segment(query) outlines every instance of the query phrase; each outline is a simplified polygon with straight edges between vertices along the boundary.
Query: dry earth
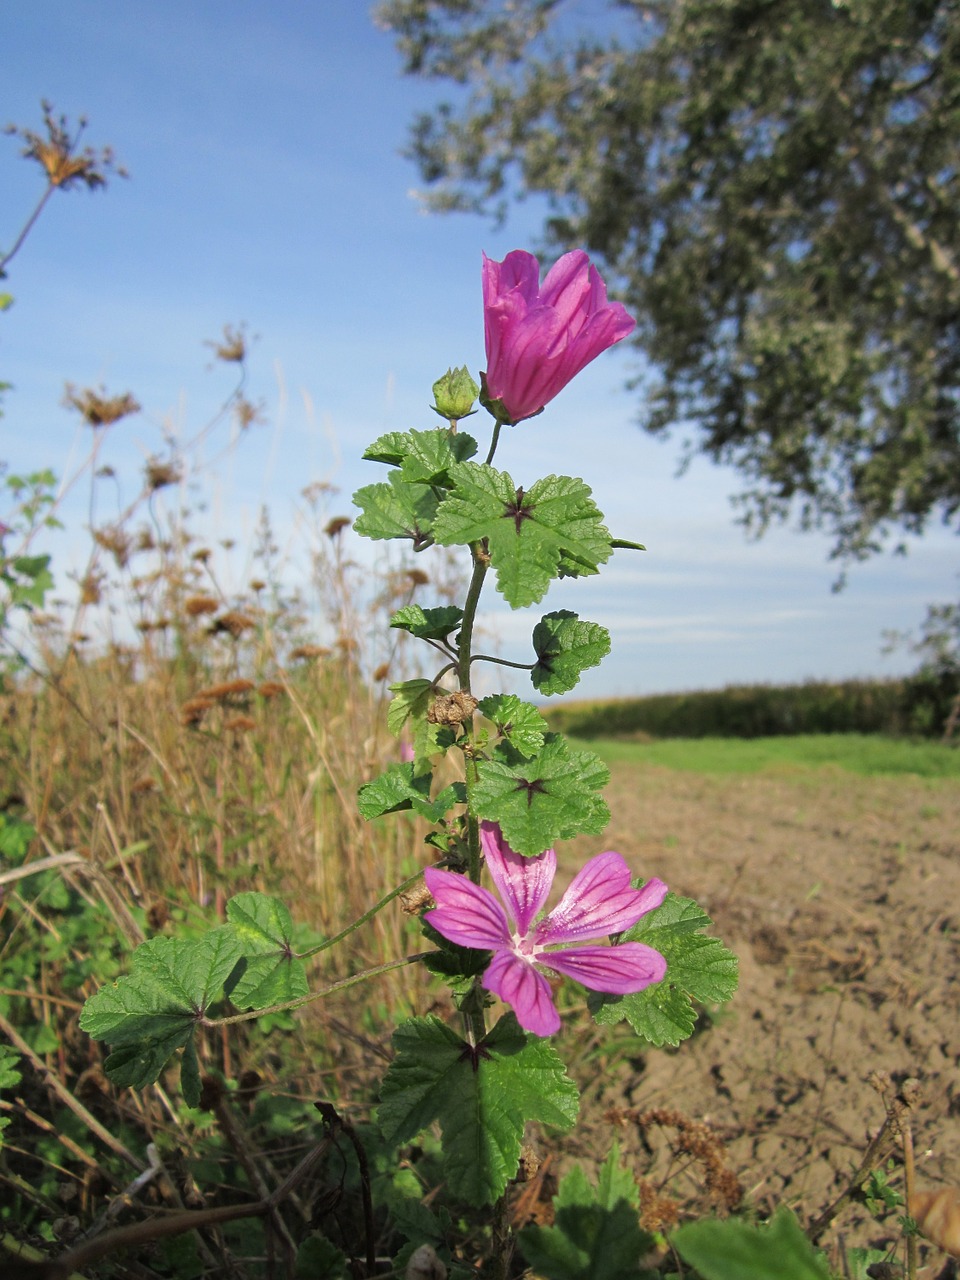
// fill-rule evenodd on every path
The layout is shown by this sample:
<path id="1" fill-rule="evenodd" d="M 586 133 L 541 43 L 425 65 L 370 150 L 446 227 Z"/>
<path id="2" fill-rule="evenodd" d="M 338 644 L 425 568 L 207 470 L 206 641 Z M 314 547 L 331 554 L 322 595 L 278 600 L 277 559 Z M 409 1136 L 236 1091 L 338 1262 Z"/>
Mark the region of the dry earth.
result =
<path id="1" fill-rule="evenodd" d="M 659 875 L 677 892 L 695 898 L 713 917 L 716 932 L 741 958 L 740 989 L 729 1006 L 677 1051 L 648 1050 L 595 1074 L 586 1089 L 583 1121 L 567 1153 L 583 1156 L 608 1151 L 613 1133 L 607 1114 L 611 1108 L 672 1108 L 711 1125 L 725 1143 L 728 1163 L 761 1213 L 787 1202 L 808 1225 L 843 1191 L 885 1115 L 882 1100 L 869 1081 L 873 1072 L 888 1072 L 896 1086 L 911 1077 L 919 1081 L 922 1097 L 912 1116 L 920 1185 L 960 1185 L 960 789 L 956 780 L 925 781 L 914 777 L 864 778 L 833 769 L 719 777 L 615 764 L 607 794 L 613 818 L 602 845 L 621 851 L 644 875 Z M 633 1124 L 615 1134 L 638 1172 L 667 1178 L 666 1187 L 689 1210 L 702 1183 L 695 1166 L 668 1165 L 667 1130 L 643 1138 Z M 842 1243 L 884 1246 L 897 1238 L 896 1215 L 879 1223 L 855 1203 L 839 1214 L 820 1240 L 839 1260 Z M 924 1247 L 924 1276 L 939 1275 L 944 1255 Z M 578 852 L 597 852 L 596 841 L 582 841 Z M 902 1188 L 899 1149 L 894 1182 Z"/>

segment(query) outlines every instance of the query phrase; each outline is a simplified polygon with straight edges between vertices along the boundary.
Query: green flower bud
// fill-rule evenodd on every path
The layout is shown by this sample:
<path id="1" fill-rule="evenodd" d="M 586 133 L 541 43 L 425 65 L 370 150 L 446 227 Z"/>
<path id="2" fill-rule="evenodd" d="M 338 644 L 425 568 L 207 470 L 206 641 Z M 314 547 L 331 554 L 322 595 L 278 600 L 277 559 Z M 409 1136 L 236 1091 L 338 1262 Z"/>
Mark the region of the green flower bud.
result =
<path id="1" fill-rule="evenodd" d="M 473 406 L 480 389 L 465 366 L 458 369 L 451 369 L 433 384 L 434 403 L 432 407 L 437 414 L 448 421 L 458 421 L 476 412 Z"/>

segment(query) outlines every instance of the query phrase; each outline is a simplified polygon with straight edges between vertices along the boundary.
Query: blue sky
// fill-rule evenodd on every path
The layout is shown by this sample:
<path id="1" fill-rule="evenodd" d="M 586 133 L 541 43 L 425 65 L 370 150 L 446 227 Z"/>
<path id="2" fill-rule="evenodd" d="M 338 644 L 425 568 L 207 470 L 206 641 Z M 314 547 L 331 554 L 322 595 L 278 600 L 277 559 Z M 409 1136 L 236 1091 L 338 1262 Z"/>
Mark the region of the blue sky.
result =
<path id="1" fill-rule="evenodd" d="M 0 10 L 4 64 L 0 119 L 38 128 L 44 96 L 72 119 L 86 114 L 91 144 L 110 143 L 132 176 L 101 193 L 57 193 L 8 275 L 16 306 L 0 319 L 0 376 L 14 383 L 0 425 L 0 455 L 14 472 L 48 465 L 67 476 L 90 441 L 61 404 L 64 381 L 135 393 L 145 413 L 118 426 L 102 452 L 134 492 L 136 470 L 168 431 L 187 439 L 203 425 L 230 384 L 227 370 L 213 369 L 203 343 L 228 323 L 246 322 L 252 334 L 251 393 L 265 401 L 268 425 L 253 429 L 226 461 L 207 468 L 207 518 L 213 535 L 248 542 L 261 505 L 268 505 L 293 575 L 298 569 L 296 511 L 303 486 L 321 479 L 338 487 L 331 514 L 350 513 L 349 494 L 381 473 L 359 457 L 382 431 L 430 426 L 430 383 L 450 364 L 484 365 L 479 275 L 481 249 L 495 258 L 537 240 L 536 208 L 524 205 L 498 230 L 477 217 L 425 217 L 412 194 L 419 176 L 401 152 L 412 113 L 434 102 L 436 87 L 403 79 L 390 37 L 374 27 L 364 0 L 279 5 L 255 0 L 83 0 L 12 0 Z M 577 690 L 588 696 L 719 686 L 727 683 L 895 674 L 913 665 L 908 653 L 881 654 L 882 630 L 916 628 L 928 602 L 956 597 L 956 538 L 936 528 L 904 558 L 882 557 L 854 569 L 844 593 L 830 593 L 835 573 L 824 538 L 782 529 L 749 543 L 732 521 L 737 475 L 701 461 L 676 479 L 680 442 L 655 442 L 635 426 L 636 404 L 622 384 L 637 369 L 635 353 L 619 349 L 599 359 L 537 419 L 508 433 L 496 461 L 526 487 L 550 471 L 584 477 L 615 536 L 645 542 L 647 553 L 619 553 L 598 579 L 556 585 L 540 609 L 513 616 L 490 599 L 483 619 L 507 657 L 525 661 L 531 624 L 547 609 L 569 608 L 610 628 L 614 652 Z M 42 189 L 39 169 L 18 158 L 15 140 L 0 137 L 0 245 L 9 246 Z M 80 487 L 63 503 L 67 532 L 53 548 L 60 581 L 85 545 L 86 495 Z M 246 566 L 241 554 L 232 585 L 242 588 Z"/>

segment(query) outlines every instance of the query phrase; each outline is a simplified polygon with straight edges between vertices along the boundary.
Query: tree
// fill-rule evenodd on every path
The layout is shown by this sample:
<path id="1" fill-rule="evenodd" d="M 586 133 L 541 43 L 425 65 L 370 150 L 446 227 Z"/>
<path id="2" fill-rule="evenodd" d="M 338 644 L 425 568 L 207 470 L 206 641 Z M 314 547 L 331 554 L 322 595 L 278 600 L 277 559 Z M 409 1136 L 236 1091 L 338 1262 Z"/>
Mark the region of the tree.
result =
<path id="1" fill-rule="evenodd" d="M 621 297 L 639 318 L 638 341 L 655 372 L 641 421 L 653 433 L 693 432 L 686 449 L 738 467 L 747 482 L 739 500 L 744 523 L 756 533 L 795 514 L 802 527 L 826 529 L 842 562 L 869 556 L 893 534 L 920 534 L 933 517 L 960 528 L 960 164 L 960 0 L 611 0 L 605 17 L 591 4 L 593 34 L 577 34 L 574 25 L 589 14 L 551 0 L 383 0 L 378 19 L 395 33 L 408 72 L 453 83 L 453 99 L 414 121 L 411 143 L 434 209 L 505 212 L 511 201 L 530 193 L 547 197 L 546 244 L 558 250 L 580 245 L 604 259 Z"/>

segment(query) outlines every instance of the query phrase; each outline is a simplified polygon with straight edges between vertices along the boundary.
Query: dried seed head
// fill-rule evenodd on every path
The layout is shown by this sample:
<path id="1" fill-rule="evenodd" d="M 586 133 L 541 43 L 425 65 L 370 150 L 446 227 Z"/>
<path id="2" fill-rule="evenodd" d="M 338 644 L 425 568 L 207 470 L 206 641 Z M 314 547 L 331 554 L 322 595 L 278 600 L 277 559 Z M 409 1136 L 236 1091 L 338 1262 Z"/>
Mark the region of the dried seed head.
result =
<path id="1" fill-rule="evenodd" d="M 285 695 L 287 691 L 285 686 L 281 683 L 276 681 L 265 681 L 259 687 L 257 691 L 258 695 L 263 699 L 268 700 L 278 696 Z"/>
<path id="2" fill-rule="evenodd" d="M 244 733 L 249 732 L 256 728 L 256 721 L 251 717 L 244 715 L 235 715 L 224 722 L 224 729 L 239 733 Z"/>
<path id="3" fill-rule="evenodd" d="M 377 666 L 372 675 L 373 680 L 377 682 L 387 679 L 390 673 L 390 664 L 386 662 Z"/>
<path id="4" fill-rule="evenodd" d="M 472 716 L 478 705 L 478 700 L 470 694 L 461 690 L 452 694 L 439 696 L 430 707 L 427 713 L 427 720 L 432 723 L 444 725 L 458 725 L 463 723 Z"/>
<path id="5" fill-rule="evenodd" d="M 119 568 L 124 568 L 128 564 L 132 541 L 131 536 L 121 525 L 110 525 L 93 530 L 93 537 L 98 546 L 110 552 Z"/>
<path id="6" fill-rule="evenodd" d="M 222 330 L 223 335 L 220 340 L 208 341 L 204 344 L 212 349 L 216 358 L 226 363 L 242 363 L 246 356 L 246 343 L 245 326 L 240 324 L 237 328 L 225 323 Z"/>
<path id="7" fill-rule="evenodd" d="M 195 617 L 215 613 L 220 606 L 220 602 L 216 598 L 208 596 L 194 596 L 186 599 L 184 603 L 184 610 L 189 617 Z"/>
<path id="8" fill-rule="evenodd" d="M 295 647 L 291 652 L 290 656 L 291 660 L 313 660 L 329 656 L 331 652 L 330 648 L 312 644 L 306 644 Z"/>
<path id="9" fill-rule="evenodd" d="M 249 695 L 255 687 L 254 682 L 243 678 L 216 684 L 198 691 L 194 697 L 212 702 L 246 704 Z"/>
<path id="10" fill-rule="evenodd" d="M 419 568 L 406 569 L 406 575 L 410 582 L 414 587 L 428 584 L 430 580 L 428 574 Z"/>
<path id="11" fill-rule="evenodd" d="M 246 631 L 255 628 L 257 622 L 249 616 L 238 611 L 230 611 L 220 617 L 215 619 L 208 630 L 211 635 L 227 633 L 236 640 Z"/>
<path id="12" fill-rule="evenodd" d="M 150 458 L 146 464 L 144 470 L 147 487 L 152 493 L 164 487 L 179 483 L 182 477 L 182 471 L 178 463 L 164 462 L 155 458 Z"/>
<path id="13" fill-rule="evenodd" d="M 194 697 L 185 702 L 181 708 L 180 716 L 181 724 L 187 727 L 196 727 L 201 724 L 206 713 L 216 705 L 213 701 L 204 698 Z"/>
<path id="14" fill-rule="evenodd" d="M 109 397 L 104 393 L 99 393 L 88 388 L 77 391 L 70 383 L 66 385 L 64 405 L 76 409 L 91 427 L 96 428 L 110 425 L 126 416 L 140 412 L 140 405 L 130 393 Z"/>
<path id="15" fill-rule="evenodd" d="M 331 519 L 324 528 L 324 533 L 332 539 L 336 537 L 346 529 L 350 527 L 352 522 L 349 517 L 339 516 Z"/>

